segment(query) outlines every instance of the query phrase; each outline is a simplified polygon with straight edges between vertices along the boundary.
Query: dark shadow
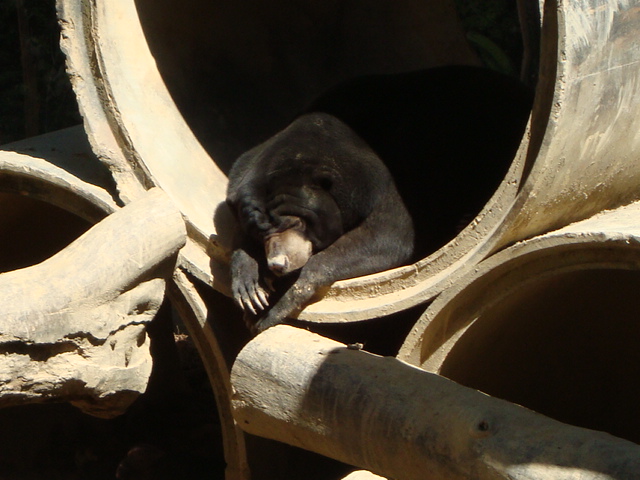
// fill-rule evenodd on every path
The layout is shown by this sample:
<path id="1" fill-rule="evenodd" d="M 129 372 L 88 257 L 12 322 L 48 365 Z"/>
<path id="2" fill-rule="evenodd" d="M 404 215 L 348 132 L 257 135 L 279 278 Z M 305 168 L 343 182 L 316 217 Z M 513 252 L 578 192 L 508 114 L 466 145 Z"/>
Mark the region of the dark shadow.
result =
<path id="1" fill-rule="evenodd" d="M 396 356 L 411 329 L 428 305 L 422 304 L 394 314 L 363 321 L 340 323 L 314 323 L 297 320 L 289 321 L 293 325 L 311 331 L 345 344 L 356 345 L 363 350 L 383 356 Z"/>
<path id="2" fill-rule="evenodd" d="M 400 74 L 363 77 L 341 85 L 325 93 L 309 107 L 309 111 L 322 111 L 339 117 L 362 137 L 381 157 L 391 172 L 414 220 L 418 248 L 416 259 L 425 257 L 455 237 L 480 211 L 504 179 L 522 139 L 533 101 L 533 91 L 515 78 L 483 68 L 460 66 L 452 66 Z"/>
<path id="3" fill-rule="evenodd" d="M 418 2 L 411 0 L 374 0 L 310 2 L 279 0 L 266 3 L 256 0 L 232 3 L 221 0 L 153 0 L 136 0 L 136 6 L 147 40 L 160 72 L 175 102 L 196 136 L 223 171 L 227 171 L 233 160 L 242 152 L 271 136 L 284 127 L 317 95 L 342 81 L 365 74 L 401 72 L 445 64 L 469 64 L 477 61 L 466 40 L 452 2 Z"/>
<path id="4" fill-rule="evenodd" d="M 604 431 L 640 444 L 640 386 L 637 381 L 640 376 L 640 324 L 638 320 L 640 280 L 640 272 L 610 269 L 561 273 L 530 283 L 481 316 L 458 341 L 441 368 L 441 374 L 462 384 L 522 405 L 566 423 Z"/>
<path id="5" fill-rule="evenodd" d="M 91 224 L 79 217 L 51 204 L 25 196 L 6 193 L 0 193 L 0 272 L 7 272 L 31 266 L 42 262 L 60 251 L 90 228 Z"/>
<path id="6" fill-rule="evenodd" d="M 148 328 L 154 365 L 147 390 L 134 403 L 125 414 L 113 419 L 103 419 L 90 416 L 67 404 L 29 405 L 0 409 L 0 430 L 8 433 L 10 440 L 5 442 L 0 450 L 0 477 L 4 480 L 40 480 L 44 478 L 55 480 L 171 480 L 179 478 L 194 480 L 223 479 L 225 468 L 220 427 L 213 397 L 200 357 L 185 335 L 175 334 L 171 306 L 166 302 Z"/>

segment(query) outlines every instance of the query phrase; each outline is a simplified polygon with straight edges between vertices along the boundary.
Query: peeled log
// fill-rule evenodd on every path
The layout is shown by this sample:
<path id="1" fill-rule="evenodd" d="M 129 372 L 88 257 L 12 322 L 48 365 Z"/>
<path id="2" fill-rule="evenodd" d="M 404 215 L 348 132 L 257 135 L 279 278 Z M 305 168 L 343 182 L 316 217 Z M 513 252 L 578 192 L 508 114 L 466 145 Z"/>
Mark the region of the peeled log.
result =
<path id="1" fill-rule="evenodd" d="M 578 479 L 582 480 L 637 479 L 640 471 L 640 446 L 607 434 L 564 424 L 511 403 L 491 397 L 405 363 L 393 357 L 380 357 L 290 326 L 278 326 L 268 330 L 251 341 L 239 355 L 232 370 L 234 418 L 245 431 L 300 447 L 400 480 L 487 480 Z"/>
<path id="2" fill-rule="evenodd" d="M 362 470 L 358 470 L 353 472 L 346 476 L 343 480 L 385 480 L 384 478 L 367 471 Z"/>
<path id="3" fill-rule="evenodd" d="M 164 298 L 165 279 L 173 272 L 178 251 L 184 244 L 186 236 L 185 226 L 180 213 L 162 190 L 154 189 L 139 200 L 107 217 L 59 253 L 40 264 L 0 275 L 0 298 L 4 299 L 0 313 L 0 406 L 65 398 L 90 414 L 109 417 L 120 413 L 145 389 L 151 370 L 148 340 L 144 325 L 153 319 Z"/>

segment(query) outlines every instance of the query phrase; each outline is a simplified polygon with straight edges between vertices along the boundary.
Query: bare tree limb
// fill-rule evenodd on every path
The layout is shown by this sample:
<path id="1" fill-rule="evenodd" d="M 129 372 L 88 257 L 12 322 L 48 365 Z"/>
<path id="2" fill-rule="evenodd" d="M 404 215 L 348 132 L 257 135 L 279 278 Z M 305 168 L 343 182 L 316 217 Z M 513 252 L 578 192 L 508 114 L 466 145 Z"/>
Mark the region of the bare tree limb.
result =
<path id="1" fill-rule="evenodd" d="M 247 345 L 237 358 L 232 373 L 234 418 L 245 431 L 307 449 L 397 480 L 534 480 L 580 479 L 585 480 L 637 479 L 640 471 L 640 446 L 610 435 L 564 424 L 511 403 L 491 397 L 405 363 L 393 357 L 379 357 L 291 326 L 276 326 L 259 335 Z"/>
<path id="2" fill-rule="evenodd" d="M 145 390 L 151 367 L 145 324 L 153 319 L 164 297 L 165 278 L 170 276 L 174 268 L 178 250 L 185 244 L 186 230 L 181 215 L 164 192 L 155 188 L 139 200 L 104 219 L 62 251 L 38 265 L 0 275 L 0 296 L 3 300 L 0 319 L 0 405 L 65 398 L 94 414 L 109 416 L 119 413 L 140 393 Z"/>

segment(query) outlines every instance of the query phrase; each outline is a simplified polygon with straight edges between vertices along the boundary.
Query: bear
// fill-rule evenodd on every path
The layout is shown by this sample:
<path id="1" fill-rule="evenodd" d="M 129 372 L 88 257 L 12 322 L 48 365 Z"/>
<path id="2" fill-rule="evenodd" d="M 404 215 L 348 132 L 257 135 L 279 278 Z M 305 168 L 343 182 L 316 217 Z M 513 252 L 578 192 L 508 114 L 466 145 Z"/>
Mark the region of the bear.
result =
<path id="1" fill-rule="evenodd" d="M 286 129 L 238 158 L 229 174 L 228 201 L 241 227 L 240 243 L 233 251 L 231 262 L 233 296 L 246 312 L 257 317 L 257 331 L 295 315 L 314 294 L 334 281 L 383 270 L 428 256 L 450 241 L 472 220 L 491 197 L 509 169 L 526 127 L 534 100 L 534 90 L 516 78 L 481 67 L 453 65 L 401 73 L 364 75 L 343 82 L 318 95 Z M 395 243 L 402 251 L 371 254 L 368 248 L 388 249 Z"/>
<path id="2" fill-rule="evenodd" d="M 460 65 L 449 65 L 399 73 L 369 74 L 346 80 L 323 92 L 310 102 L 306 110 L 331 114 L 345 123 L 377 153 L 390 171 L 406 206 L 415 222 L 416 258 L 425 258 L 453 239 L 482 209 L 505 177 L 523 137 L 534 99 L 534 90 L 515 77 L 483 67 Z"/>
<path id="3" fill-rule="evenodd" d="M 381 158 L 345 123 L 329 113 L 310 112 L 302 115 L 277 134 L 243 154 L 234 163 L 228 175 L 227 202 L 238 223 L 239 231 L 230 260 L 232 294 L 237 304 L 253 318 L 253 330 L 258 333 L 295 315 L 320 291 L 336 281 L 369 274 L 400 266 L 410 261 L 414 250 L 414 231 L 413 222 L 391 175 Z M 278 279 L 288 279 L 279 295 L 273 285 L 283 284 Z"/>

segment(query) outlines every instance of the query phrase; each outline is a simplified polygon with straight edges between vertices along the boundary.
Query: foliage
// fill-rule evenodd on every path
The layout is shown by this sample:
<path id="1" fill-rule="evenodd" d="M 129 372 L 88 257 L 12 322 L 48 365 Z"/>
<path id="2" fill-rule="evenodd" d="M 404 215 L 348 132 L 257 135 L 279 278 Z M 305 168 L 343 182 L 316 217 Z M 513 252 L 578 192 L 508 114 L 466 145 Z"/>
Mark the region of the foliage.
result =
<path id="1" fill-rule="evenodd" d="M 470 42 L 474 46 L 484 63 L 489 67 L 507 74 L 517 75 L 522 54 L 522 43 L 518 19 L 517 4 L 516 0 L 455 0 L 456 7 Z"/>

